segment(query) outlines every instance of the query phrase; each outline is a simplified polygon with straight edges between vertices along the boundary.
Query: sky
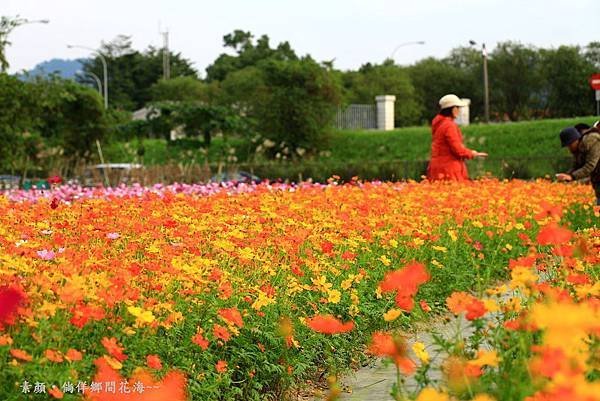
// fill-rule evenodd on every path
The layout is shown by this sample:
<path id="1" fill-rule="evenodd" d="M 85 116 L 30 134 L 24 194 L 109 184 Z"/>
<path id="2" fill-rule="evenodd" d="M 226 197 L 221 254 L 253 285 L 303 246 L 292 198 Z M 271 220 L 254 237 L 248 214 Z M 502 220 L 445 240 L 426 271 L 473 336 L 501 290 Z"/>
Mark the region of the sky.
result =
<path id="1" fill-rule="evenodd" d="M 168 30 L 171 50 L 190 60 L 203 77 L 206 67 L 222 53 L 232 53 L 223 47 L 223 36 L 237 29 L 251 32 L 257 37 L 267 34 L 273 46 L 287 40 L 298 55 L 309 54 L 318 61 L 334 60 L 334 67 L 344 70 L 355 69 L 368 62 L 379 63 L 393 54 L 397 63 L 407 65 L 427 57 L 444 58 L 452 48 L 468 45 L 470 39 L 492 50 L 498 42 L 513 41 L 544 48 L 555 48 L 561 45 L 585 45 L 592 41 L 600 41 L 600 0 L 301 0 L 0 0 L 0 15 L 25 18 L 29 20 L 50 19 L 48 24 L 27 24 L 16 28 L 9 38 L 12 44 L 6 51 L 11 73 L 30 69 L 39 63 L 54 58 L 72 59 L 89 57 L 90 51 L 81 49 L 67 49 L 67 43 L 98 49 L 102 41 L 108 42 L 120 34 L 131 35 L 134 49 L 143 50 L 150 46 L 162 46 L 160 31 Z M 423 45 L 406 43 L 424 41 Z"/>

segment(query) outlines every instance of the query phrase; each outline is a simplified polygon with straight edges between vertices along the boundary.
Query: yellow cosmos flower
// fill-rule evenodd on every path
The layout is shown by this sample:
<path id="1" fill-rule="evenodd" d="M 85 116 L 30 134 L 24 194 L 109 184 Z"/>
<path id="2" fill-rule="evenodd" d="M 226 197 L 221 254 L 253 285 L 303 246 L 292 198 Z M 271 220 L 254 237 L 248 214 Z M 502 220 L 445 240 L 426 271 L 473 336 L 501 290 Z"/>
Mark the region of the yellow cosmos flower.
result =
<path id="1" fill-rule="evenodd" d="M 432 259 L 431 264 L 439 268 L 444 268 L 444 265 L 435 259 Z"/>
<path id="2" fill-rule="evenodd" d="M 441 391 L 438 391 L 431 387 L 427 387 L 422 390 L 421 391 L 415 400 L 416 401 L 449 401 L 449 396 L 445 393 Z"/>
<path id="3" fill-rule="evenodd" d="M 127 308 L 129 313 L 136 317 L 136 325 L 149 324 L 153 322 L 154 322 L 155 318 L 152 312 L 153 311 L 146 311 L 141 308 L 133 306 L 130 306 Z"/>
<path id="4" fill-rule="evenodd" d="M 432 246 L 432 249 L 445 253 L 447 252 L 447 248 L 442 246 L 434 246 L 436 245 Z"/>
<path id="5" fill-rule="evenodd" d="M 252 309 L 259 310 L 266 306 L 276 303 L 274 299 L 267 296 L 264 292 L 260 291 L 259 290 L 259 295 L 258 297 L 252 305 Z"/>
<path id="6" fill-rule="evenodd" d="M 389 243 L 391 247 L 396 248 L 398 247 L 398 242 L 396 240 L 392 239 L 388 241 L 390 242 Z"/>
<path id="7" fill-rule="evenodd" d="M 351 287 L 354 280 L 354 279 L 351 274 L 351 276 L 347 279 L 342 281 L 341 286 L 341 287 L 343 290 L 347 290 Z"/>
<path id="8" fill-rule="evenodd" d="M 449 236 L 453 242 L 456 242 L 458 238 L 455 230 L 448 230 L 447 232 Z"/>
<path id="9" fill-rule="evenodd" d="M 419 360 L 421 360 L 423 364 L 428 364 L 430 360 L 430 356 L 429 355 L 425 349 L 425 344 L 421 342 L 415 342 L 412 347 L 412 349 L 415 354 Z"/>
<path id="10" fill-rule="evenodd" d="M 401 315 L 402 311 L 399 309 L 391 308 L 387 313 L 386 311 L 383 315 L 385 321 L 387 322 L 392 321 L 396 319 Z"/>
<path id="11" fill-rule="evenodd" d="M 499 359 L 496 351 L 479 351 L 477 358 L 468 362 L 471 365 L 482 367 L 482 366 L 486 366 L 497 367 L 499 362 Z"/>
<path id="12" fill-rule="evenodd" d="M 517 266 L 512 270 L 511 275 L 511 288 L 521 288 L 528 287 L 537 282 L 539 276 L 530 268 L 521 266 Z"/>
<path id="13" fill-rule="evenodd" d="M 328 302 L 336 304 L 340 302 L 341 298 L 341 292 L 337 290 L 333 289 L 335 290 L 330 290 L 328 293 Z"/>
<path id="14" fill-rule="evenodd" d="M 482 299 L 483 305 L 484 303 L 485 309 L 489 312 L 497 312 L 501 309 L 500 308 L 498 304 L 495 300 L 489 299 Z"/>
<path id="15" fill-rule="evenodd" d="M 387 267 L 391 265 L 391 260 L 385 255 L 383 255 L 379 257 L 379 259 L 382 263 L 383 264 Z"/>

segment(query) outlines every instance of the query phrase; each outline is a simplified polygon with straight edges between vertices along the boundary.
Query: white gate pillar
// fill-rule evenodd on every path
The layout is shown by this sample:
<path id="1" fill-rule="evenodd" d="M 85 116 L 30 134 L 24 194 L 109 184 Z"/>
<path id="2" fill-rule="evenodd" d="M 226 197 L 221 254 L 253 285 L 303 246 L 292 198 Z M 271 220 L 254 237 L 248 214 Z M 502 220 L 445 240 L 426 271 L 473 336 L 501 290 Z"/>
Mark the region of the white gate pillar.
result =
<path id="1" fill-rule="evenodd" d="M 394 105 L 396 98 L 395 96 L 387 95 L 382 95 L 375 98 L 377 105 L 377 129 L 386 131 L 394 129 Z"/>
<path id="2" fill-rule="evenodd" d="M 465 106 L 459 108 L 459 114 L 457 118 L 456 119 L 456 123 L 459 125 L 464 126 L 468 126 L 470 123 L 470 108 L 471 100 L 467 98 L 460 99 L 464 102 Z"/>

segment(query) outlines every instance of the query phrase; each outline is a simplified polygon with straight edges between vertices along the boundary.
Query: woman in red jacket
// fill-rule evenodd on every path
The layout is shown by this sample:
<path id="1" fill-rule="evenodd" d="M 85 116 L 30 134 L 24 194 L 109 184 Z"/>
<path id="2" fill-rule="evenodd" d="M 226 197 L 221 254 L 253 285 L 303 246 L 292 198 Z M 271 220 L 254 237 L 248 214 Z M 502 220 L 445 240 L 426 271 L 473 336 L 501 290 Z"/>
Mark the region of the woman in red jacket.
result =
<path id="1" fill-rule="evenodd" d="M 439 113 L 432 121 L 432 144 L 431 159 L 427 171 L 427 178 L 430 180 L 452 180 L 461 181 L 469 179 L 467 168 L 464 160 L 476 157 L 486 157 L 487 153 L 479 152 L 469 149 L 464 146 L 461 132 L 458 126 L 454 121 L 459 115 L 459 108 L 466 104 L 453 94 L 449 94 L 440 99 L 439 104 L 441 109 Z"/>

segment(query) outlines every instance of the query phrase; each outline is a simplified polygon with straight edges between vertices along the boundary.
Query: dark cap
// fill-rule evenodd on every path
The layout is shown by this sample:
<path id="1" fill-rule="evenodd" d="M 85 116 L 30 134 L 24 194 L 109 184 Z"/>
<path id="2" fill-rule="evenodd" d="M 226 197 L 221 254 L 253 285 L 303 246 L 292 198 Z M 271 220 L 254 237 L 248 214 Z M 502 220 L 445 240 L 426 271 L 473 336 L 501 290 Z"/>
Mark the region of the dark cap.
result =
<path id="1" fill-rule="evenodd" d="M 570 127 L 563 129 L 560 133 L 560 138 L 562 147 L 564 147 L 568 146 L 575 141 L 581 138 L 581 135 L 575 127 Z"/>

